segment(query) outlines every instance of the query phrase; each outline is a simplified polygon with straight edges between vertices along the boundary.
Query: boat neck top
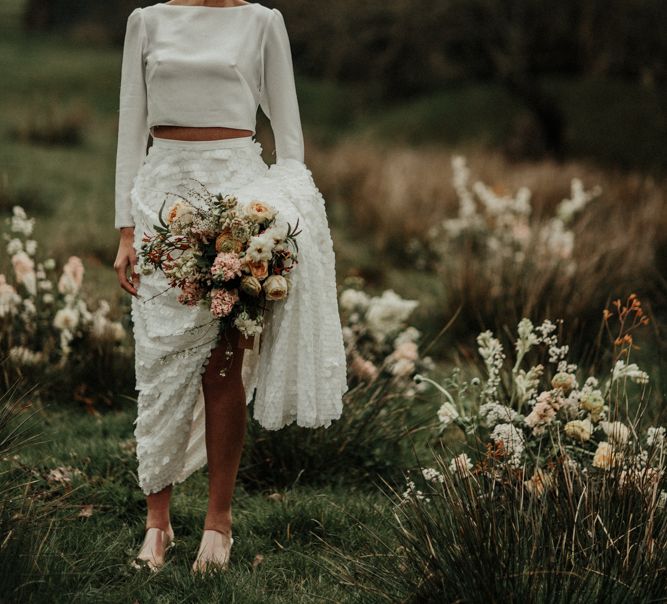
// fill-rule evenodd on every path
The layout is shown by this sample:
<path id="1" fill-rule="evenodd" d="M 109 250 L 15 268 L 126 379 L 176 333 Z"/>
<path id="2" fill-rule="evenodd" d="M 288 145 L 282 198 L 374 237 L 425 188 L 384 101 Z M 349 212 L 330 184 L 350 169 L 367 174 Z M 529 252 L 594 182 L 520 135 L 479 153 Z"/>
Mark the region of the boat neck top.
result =
<path id="1" fill-rule="evenodd" d="M 144 159 L 150 130 L 154 125 L 205 126 L 228 127 L 255 131 L 258 106 L 269 119 L 274 134 L 277 164 L 304 161 L 304 144 L 294 77 L 290 44 L 283 16 L 278 9 L 271 9 L 258 3 L 221 7 L 161 3 L 132 10 L 127 20 L 122 58 L 115 185 L 115 227 L 133 226 L 130 195 L 134 180 Z"/>

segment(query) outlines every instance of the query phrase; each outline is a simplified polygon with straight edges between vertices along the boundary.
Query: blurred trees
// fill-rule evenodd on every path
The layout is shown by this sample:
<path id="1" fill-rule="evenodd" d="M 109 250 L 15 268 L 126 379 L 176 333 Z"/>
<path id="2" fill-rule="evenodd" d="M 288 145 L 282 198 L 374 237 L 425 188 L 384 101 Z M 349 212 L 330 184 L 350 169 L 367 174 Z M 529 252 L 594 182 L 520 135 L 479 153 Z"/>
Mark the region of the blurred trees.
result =
<path id="1" fill-rule="evenodd" d="M 305 75 L 336 81 L 361 83 L 369 101 L 401 99 L 469 79 L 496 80 L 518 97 L 537 125 L 543 149 L 558 157 L 562 149 L 564 119 L 556 101 L 545 90 L 541 80 L 544 75 L 624 77 L 648 86 L 667 81 L 667 2 L 663 0 L 423 0 L 417 3 L 412 0 L 265 0 L 264 5 L 281 9 L 287 22 L 297 71 Z M 109 0 L 93 3 L 86 0 L 28 0 L 25 18 L 26 27 L 34 29 L 66 28 L 81 21 L 104 25 L 110 38 L 121 42 L 127 16 L 134 6 L 152 4 L 135 0 Z"/>

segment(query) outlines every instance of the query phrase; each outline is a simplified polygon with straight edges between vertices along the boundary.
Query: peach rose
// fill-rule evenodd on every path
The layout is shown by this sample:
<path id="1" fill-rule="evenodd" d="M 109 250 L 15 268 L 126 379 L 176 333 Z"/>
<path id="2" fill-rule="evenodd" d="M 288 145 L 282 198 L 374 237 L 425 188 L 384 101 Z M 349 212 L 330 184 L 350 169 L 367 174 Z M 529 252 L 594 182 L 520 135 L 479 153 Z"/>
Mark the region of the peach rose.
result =
<path id="1" fill-rule="evenodd" d="M 240 285 L 240 289 L 252 296 L 258 296 L 262 289 L 262 286 L 260 282 L 255 276 L 250 275 L 248 276 L 244 276 L 241 280 Z"/>
<path id="2" fill-rule="evenodd" d="M 247 261 L 247 265 L 253 277 L 259 280 L 265 279 L 268 275 L 268 261 L 264 260 L 256 262 L 249 259 Z"/>

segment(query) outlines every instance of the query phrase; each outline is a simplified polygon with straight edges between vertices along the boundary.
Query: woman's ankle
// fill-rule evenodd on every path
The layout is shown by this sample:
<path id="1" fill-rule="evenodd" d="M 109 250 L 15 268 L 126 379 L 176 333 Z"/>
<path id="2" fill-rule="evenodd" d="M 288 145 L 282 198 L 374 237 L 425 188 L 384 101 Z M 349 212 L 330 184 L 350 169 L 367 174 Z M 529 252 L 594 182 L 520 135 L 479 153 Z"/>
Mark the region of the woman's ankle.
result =
<path id="1" fill-rule="evenodd" d="M 146 529 L 153 528 L 158 528 L 165 531 L 169 530 L 170 524 L 170 520 L 169 516 L 157 515 L 153 515 L 149 514 L 147 517 L 145 527 Z"/>
<path id="2" fill-rule="evenodd" d="M 226 534 L 230 534 L 232 527 L 232 518 L 231 511 L 226 512 L 208 512 L 204 524 L 204 530 L 214 530 Z"/>

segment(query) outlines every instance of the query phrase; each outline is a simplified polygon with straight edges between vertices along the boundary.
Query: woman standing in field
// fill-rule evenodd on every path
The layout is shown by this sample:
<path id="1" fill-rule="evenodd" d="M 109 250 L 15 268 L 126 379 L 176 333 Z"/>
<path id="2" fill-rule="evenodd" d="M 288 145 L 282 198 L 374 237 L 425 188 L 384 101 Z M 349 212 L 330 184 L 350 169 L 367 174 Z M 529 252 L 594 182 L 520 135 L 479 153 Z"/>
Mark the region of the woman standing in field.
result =
<path id="1" fill-rule="evenodd" d="M 333 248 L 323 199 L 304 163 L 303 139 L 288 36 L 282 14 L 261 4 L 232 1 L 173 1 L 136 9 L 128 16 L 122 62 L 116 171 L 115 226 L 121 232 L 115 267 L 121 287 L 132 295 L 138 409 L 135 423 L 139 485 L 148 498 L 145 539 L 133 565 L 159 569 L 164 563 L 166 550 L 174 541 L 169 512 L 171 488 L 207 463 L 209 482 L 208 508 L 193 570 L 227 566 L 233 541 L 231 503 L 246 430 L 246 405 L 253 402 L 253 416 L 265 429 L 278 429 L 293 422 L 311 428 L 330 425 L 342 413 L 342 395 L 347 390 L 345 358 L 337 301 Z M 300 224 L 298 265 L 293 272 L 289 297 L 273 302 L 261 330 L 253 340 L 232 327 L 224 335 L 235 345 L 230 359 L 207 307 L 181 304 L 178 288 L 170 287 L 161 271 L 140 271 L 136 263 L 145 234 L 153 233 L 165 197 L 191 183 L 194 178 L 211 191 L 236 196 L 240 201 L 265 200 L 287 221 Z M 262 160 L 260 144 L 254 139 L 258 106 L 270 120 L 275 140 L 276 160 L 270 167 Z M 154 141 L 146 154 L 149 133 Z"/>

